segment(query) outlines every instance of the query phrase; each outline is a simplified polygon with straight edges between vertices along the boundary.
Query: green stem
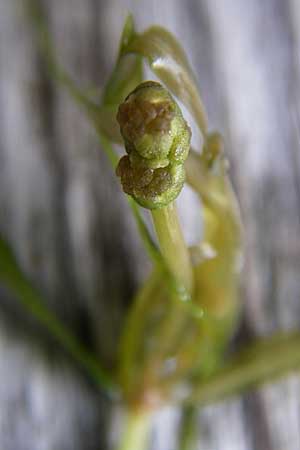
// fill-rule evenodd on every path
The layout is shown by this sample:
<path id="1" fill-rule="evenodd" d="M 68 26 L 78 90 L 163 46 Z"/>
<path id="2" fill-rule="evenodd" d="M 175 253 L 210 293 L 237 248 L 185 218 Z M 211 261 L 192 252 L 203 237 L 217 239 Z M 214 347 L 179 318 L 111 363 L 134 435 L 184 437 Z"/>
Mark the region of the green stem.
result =
<path id="1" fill-rule="evenodd" d="M 188 292 L 191 293 L 193 288 L 193 278 L 192 267 L 187 247 L 185 243 L 179 221 L 175 203 L 172 203 L 163 208 L 155 209 L 151 211 L 154 225 L 157 235 L 162 254 L 166 262 L 169 269 L 175 278 L 177 280 L 184 285 Z"/>
<path id="2" fill-rule="evenodd" d="M 12 252 L 0 235 L 0 280 L 24 305 L 27 309 L 50 333 L 72 356 L 79 364 L 81 364 L 97 384 L 111 392 L 115 392 L 115 386 L 111 379 L 109 374 L 103 369 L 97 360 L 58 319 L 46 306 L 43 298 L 35 288 L 31 284 L 20 268 Z"/>
<path id="3" fill-rule="evenodd" d="M 198 435 L 197 431 L 198 431 L 197 423 L 198 409 L 194 406 L 189 405 L 183 407 L 181 421 L 179 436 L 179 441 L 178 450 L 193 450 L 196 446 L 196 441 L 198 441 Z"/>
<path id="4" fill-rule="evenodd" d="M 159 278 L 159 272 L 153 271 L 149 279 L 143 285 L 139 291 L 133 302 L 134 306 L 127 317 L 124 329 L 125 331 L 122 336 L 120 342 L 120 371 L 119 378 L 125 392 L 125 395 L 131 392 L 133 384 L 135 392 L 136 390 L 135 380 L 138 370 L 136 366 L 135 359 L 138 353 L 138 349 L 140 345 L 140 341 L 139 337 L 143 334 L 144 321 L 148 314 L 151 314 L 151 308 L 153 308 L 153 301 L 149 302 L 149 299 L 157 299 L 159 294 L 158 291 L 159 286 L 158 282 Z"/>
<path id="5" fill-rule="evenodd" d="M 129 410 L 127 414 L 125 428 L 121 438 L 120 444 L 117 450 L 146 450 L 149 436 L 149 430 L 151 422 L 151 415 L 149 412 L 141 411 L 131 411 Z"/>

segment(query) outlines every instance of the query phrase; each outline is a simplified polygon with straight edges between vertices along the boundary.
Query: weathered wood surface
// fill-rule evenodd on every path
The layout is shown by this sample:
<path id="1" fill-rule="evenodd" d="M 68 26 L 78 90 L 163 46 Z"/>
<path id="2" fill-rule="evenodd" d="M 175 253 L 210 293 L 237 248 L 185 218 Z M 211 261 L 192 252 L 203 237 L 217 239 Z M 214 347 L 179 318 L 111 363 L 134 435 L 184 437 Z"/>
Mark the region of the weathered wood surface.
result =
<path id="1" fill-rule="evenodd" d="M 139 29 L 154 23 L 162 24 L 175 33 L 187 51 L 198 78 L 212 125 L 224 133 L 236 188 L 243 210 L 247 254 L 242 296 L 247 333 L 259 335 L 299 326 L 300 308 L 300 155 L 299 151 L 300 61 L 300 6 L 298 0 L 209 0 L 127 1 L 115 0 L 47 0 L 46 4 L 50 26 L 61 60 L 78 81 L 86 85 L 103 85 L 114 62 L 121 26 L 127 10 L 133 11 Z M 68 96 L 49 80 L 39 57 L 30 24 L 24 19 L 21 0 L 0 0 L 0 226 L 9 238 L 27 272 L 45 293 L 51 306 L 88 345 L 96 347 L 109 365 L 112 361 L 124 311 L 137 285 L 149 268 L 126 204 L 107 161 L 83 115 Z M 66 356 L 44 338 L 38 326 L 18 306 L 18 302 L 1 288 L 0 296 L 0 448 L 4 450 L 79 450 L 106 449 L 110 407 Z M 199 414 L 199 450 L 300 450 L 300 402 L 298 377 L 294 375 L 281 382 L 223 404 L 207 408 Z M 153 449 L 175 450 L 178 411 L 165 410 L 155 422 Z M 185 221 L 190 237 L 197 231 L 193 229 L 192 199 L 186 194 Z"/>

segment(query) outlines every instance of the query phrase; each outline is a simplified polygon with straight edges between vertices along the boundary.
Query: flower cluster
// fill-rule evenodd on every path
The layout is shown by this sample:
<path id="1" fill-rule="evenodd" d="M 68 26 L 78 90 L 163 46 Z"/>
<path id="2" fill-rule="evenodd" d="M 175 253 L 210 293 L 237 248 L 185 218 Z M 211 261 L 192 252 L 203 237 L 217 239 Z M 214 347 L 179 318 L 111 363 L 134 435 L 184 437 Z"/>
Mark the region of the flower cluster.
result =
<path id="1" fill-rule="evenodd" d="M 182 189 L 185 179 L 184 163 L 189 153 L 191 132 L 177 104 L 166 89 L 156 82 L 148 81 L 141 84 L 132 92 L 128 96 L 124 102 L 120 105 L 117 117 L 124 142 L 127 155 L 121 158 L 117 168 L 117 175 L 120 176 L 124 192 L 134 197 L 140 205 L 150 209 L 154 209 L 163 207 L 175 199 Z"/>

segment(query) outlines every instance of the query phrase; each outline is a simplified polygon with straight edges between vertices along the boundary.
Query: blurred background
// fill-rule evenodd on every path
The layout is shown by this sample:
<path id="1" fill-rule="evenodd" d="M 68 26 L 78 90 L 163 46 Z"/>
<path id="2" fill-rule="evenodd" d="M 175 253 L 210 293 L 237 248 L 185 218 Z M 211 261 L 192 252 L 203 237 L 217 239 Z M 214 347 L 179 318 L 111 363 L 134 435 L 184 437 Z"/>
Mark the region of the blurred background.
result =
<path id="1" fill-rule="evenodd" d="M 300 4 L 298 0 L 163 0 L 44 0 L 44 5 L 50 30 L 61 62 L 83 87 L 101 89 L 108 77 L 115 61 L 121 29 L 128 10 L 133 13 L 139 31 L 154 23 L 167 27 L 181 42 L 196 74 L 212 128 L 223 132 L 231 165 L 231 174 L 241 206 L 245 228 L 246 263 L 242 285 L 243 317 L 237 339 L 247 341 L 249 337 L 267 335 L 274 331 L 300 327 L 300 163 L 299 140 L 300 74 Z M 0 229 L 12 245 L 25 271 L 44 294 L 50 308 L 94 351 L 98 351 L 108 367 L 112 366 L 124 314 L 137 287 L 150 268 L 118 181 L 84 115 L 65 92 L 50 79 L 38 51 L 32 26 L 24 13 L 23 0 L 0 0 Z M 18 300 L 0 285 L 0 449 L 8 450 L 107 450 L 118 429 L 118 415 L 104 395 L 95 388 L 85 375 L 19 304 Z M 288 378 L 241 397 L 199 411 L 199 450 L 300 450 L 300 386 L 298 374 L 291 374 Z M 166 408 L 154 419 L 152 449 L 175 450 L 180 411 Z M 189 240 L 196 233 L 192 198 L 184 192 L 184 206 L 179 202 Z"/>

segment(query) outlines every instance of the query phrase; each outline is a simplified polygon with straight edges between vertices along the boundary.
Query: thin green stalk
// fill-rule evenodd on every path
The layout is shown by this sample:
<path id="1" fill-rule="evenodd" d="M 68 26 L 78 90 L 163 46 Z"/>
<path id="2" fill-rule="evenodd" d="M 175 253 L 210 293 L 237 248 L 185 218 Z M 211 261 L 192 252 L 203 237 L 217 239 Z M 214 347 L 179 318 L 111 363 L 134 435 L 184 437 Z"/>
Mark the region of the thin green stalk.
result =
<path id="1" fill-rule="evenodd" d="M 145 450 L 147 447 L 151 422 L 151 414 L 147 411 L 132 411 L 128 410 L 124 430 L 119 445 L 118 450 Z"/>
<path id="2" fill-rule="evenodd" d="M 103 369 L 98 361 L 59 320 L 46 306 L 42 297 L 37 290 L 33 288 L 30 282 L 23 273 L 12 253 L 10 249 L 0 236 L 0 280 L 24 305 L 27 309 L 50 333 L 71 355 L 88 373 L 94 380 L 97 384 L 111 393 L 116 392 L 116 387 L 112 381 L 110 375 Z"/>
<path id="3" fill-rule="evenodd" d="M 188 251 L 184 239 L 180 225 L 175 204 L 174 202 L 162 208 L 151 210 L 153 220 L 158 239 L 161 252 L 170 275 L 178 286 L 183 286 L 190 295 L 193 288 L 193 278 L 192 267 Z M 157 332 L 159 337 L 160 345 L 155 353 L 145 366 L 144 372 L 155 379 L 158 368 L 163 366 L 165 360 L 179 336 L 186 321 L 186 315 L 182 309 L 178 307 L 177 299 L 183 300 L 177 293 L 170 290 L 171 297 L 175 294 L 174 299 L 175 301 L 171 303 L 168 315 L 159 326 Z M 181 306 L 186 305 L 190 304 L 183 302 Z"/>
<path id="4" fill-rule="evenodd" d="M 154 225 L 157 235 L 162 254 L 170 271 L 177 280 L 184 285 L 188 292 L 191 293 L 193 286 L 193 278 L 192 267 L 187 247 L 185 243 L 179 221 L 175 203 L 173 202 L 162 208 L 151 210 Z"/>
<path id="5" fill-rule="evenodd" d="M 197 427 L 198 409 L 194 406 L 189 405 L 184 407 L 183 406 L 179 435 L 179 439 L 178 450 L 194 450 L 196 447 L 196 442 L 198 442 L 198 435 L 197 431 L 198 431 Z"/>
<path id="6" fill-rule="evenodd" d="M 154 271 L 146 283 L 144 283 L 134 300 L 133 304 L 136 306 L 131 310 L 127 318 L 126 323 L 124 328 L 125 332 L 120 341 L 120 363 L 121 371 L 119 375 L 122 386 L 124 386 L 126 391 L 131 388 L 135 378 L 137 369 L 134 363 L 140 343 L 139 336 L 141 336 L 144 324 L 144 318 L 149 313 L 153 303 L 149 304 L 149 298 L 156 298 L 158 294 L 157 289 L 158 291 L 159 286 L 158 282 L 159 272 Z"/>
<path id="7" fill-rule="evenodd" d="M 282 376 L 293 370 L 299 371 L 300 365 L 300 332 L 294 332 L 285 334 L 277 335 L 273 337 L 256 342 L 241 352 L 215 374 L 206 380 L 199 381 L 198 387 L 194 388 L 191 396 L 187 400 L 187 404 L 196 404 L 201 405 L 213 403 L 222 400 L 228 396 L 232 395 L 236 395 L 248 389 L 252 389 L 264 383 L 273 381 L 277 378 Z"/>
<path id="8" fill-rule="evenodd" d="M 69 76 L 65 70 L 58 63 L 53 44 L 46 24 L 45 15 L 40 1 L 36 0 L 26 0 L 24 5 L 26 9 L 34 27 L 34 30 L 37 34 L 37 40 L 41 50 L 44 59 L 48 67 L 51 76 L 68 90 L 71 96 L 75 99 L 77 103 L 84 107 L 86 111 L 92 114 L 98 112 L 99 107 L 87 97 L 87 95 L 78 88 L 73 80 Z"/>

